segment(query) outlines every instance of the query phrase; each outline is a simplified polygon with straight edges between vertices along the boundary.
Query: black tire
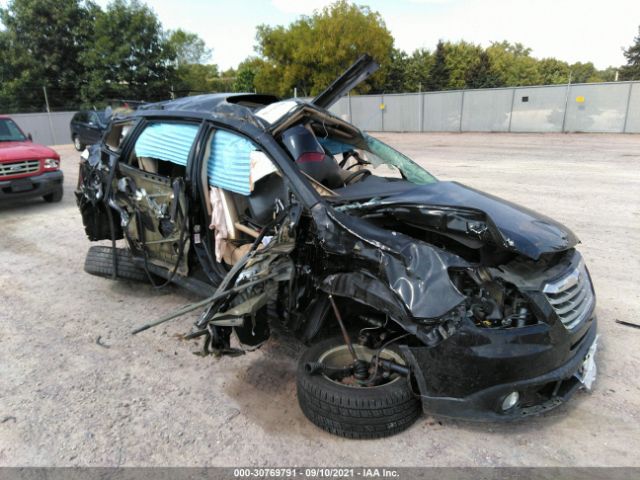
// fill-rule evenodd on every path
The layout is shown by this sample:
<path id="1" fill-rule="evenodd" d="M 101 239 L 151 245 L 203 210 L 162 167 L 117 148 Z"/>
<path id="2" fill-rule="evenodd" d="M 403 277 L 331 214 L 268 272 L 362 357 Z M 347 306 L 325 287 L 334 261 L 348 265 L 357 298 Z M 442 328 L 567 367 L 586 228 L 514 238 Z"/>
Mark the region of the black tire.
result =
<path id="1" fill-rule="evenodd" d="M 76 150 L 82 152 L 86 147 L 87 146 L 81 143 L 78 135 L 76 134 L 77 135 L 73 135 L 72 139 L 74 146 L 74 147 Z"/>
<path id="2" fill-rule="evenodd" d="M 113 249 L 109 246 L 93 246 L 89 248 L 85 261 L 84 269 L 86 273 L 102 277 L 111 277 L 113 274 Z M 148 282 L 148 278 L 145 271 L 134 263 L 127 249 L 116 248 L 117 258 L 117 277 L 119 278 L 137 281 Z"/>
<path id="3" fill-rule="evenodd" d="M 43 199 L 48 203 L 56 203 L 61 201 L 63 197 L 64 191 L 62 187 L 59 188 L 59 189 L 49 194 L 43 196 Z"/>
<path id="4" fill-rule="evenodd" d="M 333 338 L 318 343 L 305 351 L 300 359 L 297 371 L 297 391 L 299 404 L 306 417 L 317 426 L 330 433 L 344 437 L 356 439 L 369 439 L 385 437 L 396 434 L 411 426 L 421 414 L 420 400 L 413 394 L 408 379 L 400 378 L 386 384 L 368 388 L 343 385 L 333 381 L 321 374 L 309 374 L 305 368 L 307 363 L 316 362 L 324 353 L 345 342 L 341 338 Z"/>

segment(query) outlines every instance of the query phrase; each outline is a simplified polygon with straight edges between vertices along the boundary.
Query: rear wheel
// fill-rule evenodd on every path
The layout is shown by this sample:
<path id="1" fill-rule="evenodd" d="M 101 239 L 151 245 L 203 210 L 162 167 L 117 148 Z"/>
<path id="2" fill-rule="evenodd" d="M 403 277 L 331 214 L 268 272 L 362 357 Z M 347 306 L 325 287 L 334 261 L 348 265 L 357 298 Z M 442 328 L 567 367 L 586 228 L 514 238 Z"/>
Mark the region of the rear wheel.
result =
<path id="1" fill-rule="evenodd" d="M 77 151 L 82 151 L 85 149 L 85 145 L 81 143 L 81 142 L 78 135 L 74 135 L 73 138 L 73 142 L 74 146 Z"/>
<path id="2" fill-rule="evenodd" d="M 90 274 L 103 277 L 111 277 L 114 271 L 113 258 L 113 248 L 106 246 L 92 246 L 87 253 L 84 266 L 84 270 Z M 128 250 L 121 248 L 116 248 L 117 264 L 117 277 L 130 280 L 147 282 L 148 278 L 146 272 L 135 264 Z"/>
<path id="3" fill-rule="evenodd" d="M 59 188 L 59 189 L 49 194 L 43 196 L 43 198 L 46 202 L 51 203 L 56 203 L 61 201 L 63 197 L 64 191 L 62 187 Z"/>
<path id="4" fill-rule="evenodd" d="M 301 357 L 297 373 L 297 388 L 299 404 L 306 417 L 319 427 L 329 432 L 340 436 L 357 439 L 378 438 L 392 435 L 407 429 L 421 414 L 420 402 L 413 393 L 407 377 L 392 373 L 376 382 L 375 386 L 365 386 L 344 372 L 352 362 L 349 351 L 341 338 L 333 338 L 319 343 L 309 348 Z M 406 367 L 406 363 L 397 349 L 385 348 L 379 353 L 379 357 Z M 354 345 L 358 358 L 370 363 L 376 352 L 360 345 Z"/>

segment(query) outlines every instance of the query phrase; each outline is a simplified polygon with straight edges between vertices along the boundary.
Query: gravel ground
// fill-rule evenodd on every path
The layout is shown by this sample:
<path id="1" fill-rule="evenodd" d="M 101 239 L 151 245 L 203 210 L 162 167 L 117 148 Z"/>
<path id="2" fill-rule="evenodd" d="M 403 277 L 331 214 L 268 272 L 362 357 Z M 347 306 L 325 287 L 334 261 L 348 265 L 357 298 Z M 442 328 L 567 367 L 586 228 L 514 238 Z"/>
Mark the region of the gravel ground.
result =
<path id="1" fill-rule="evenodd" d="M 58 146 L 65 173 L 65 198 L 61 204 L 46 204 L 39 199 L 0 205 L 0 466 L 163 466 L 304 465 L 485 466 L 640 465 L 637 447 L 640 436 L 640 331 L 614 323 L 615 319 L 640 322 L 640 137 L 628 135 L 447 134 L 384 134 L 379 137 L 412 156 L 441 179 L 453 179 L 533 208 L 570 226 L 583 241 L 581 248 L 593 277 L 598 297 L 601 343 L 598 359 L 599 375 L 593 393 L 579 393 L 570 403 L 544 416 L 509 425 L 480 424 L 423 417 L 409 431 L 388 439 L 372 441 L 347 441 L 322 432 L 304 418 L 296 402 L 294 375 L 296 348 L 276 338 L 260 350 L 236 359 L 194 356 L 199 345 L 179 339 L 195 319 L 195 314 L 132 337 L 130 330 L 196 298 L 176 287 L 156 292 L 151 286 L 93 277 L 82 272 L 83 261 L 88 247 L 72 192 L 76 183 L 78 154 L 69 146 Z"/>

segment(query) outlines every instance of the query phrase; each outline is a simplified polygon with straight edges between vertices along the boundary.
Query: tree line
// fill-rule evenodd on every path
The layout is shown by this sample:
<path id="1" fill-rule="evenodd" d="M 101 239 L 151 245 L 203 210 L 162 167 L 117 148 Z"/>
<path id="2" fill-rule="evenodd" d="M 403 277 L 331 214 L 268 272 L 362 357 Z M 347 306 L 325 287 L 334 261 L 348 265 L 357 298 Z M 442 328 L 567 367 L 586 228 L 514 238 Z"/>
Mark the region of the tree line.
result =
<path id="1" fill-rule="evenodd" d="M 640 30 L 632 45 L 624 50 L 626 65 L 599 70 L 591 63 L 569 63 L 553 58 L 534 58 L 530 49 L 519 43 L 495 42 L 486 48 L 469 42 L 439 42 L 433 50 L 421 49 L 408 53 L 394 47 L 394 40 L 381 15 L 367 7 L 340 0 L 308 16 L 302 16 L 287 26 L 259 25 L 256 34 L 256 54 L 242 61 L 237 68 L 220 71 L 211 61 L 211 51 L 198 35 L 181 29 L 166 31 L 154 11 L 138 0 L 114 0 L 104 10 L 90 0 L 11 0 L 0 12 L 0 53 L 0 112 L 39 111 L 43 109 L 45 87 L 52 110 L 60 110 L 94 106 L 101 107 L 116 99 L 153 101 L 197 93 L 220 91 L 271 93 L 285 97 L 292 96 L 294 91 L 303 97 L 317 94 L 362 53 L 368 52 L 380 63 L 381 69 L 357 89 L 357 93 L 389 93 L 512 86 L 596 82 L 640 79 Z"/>

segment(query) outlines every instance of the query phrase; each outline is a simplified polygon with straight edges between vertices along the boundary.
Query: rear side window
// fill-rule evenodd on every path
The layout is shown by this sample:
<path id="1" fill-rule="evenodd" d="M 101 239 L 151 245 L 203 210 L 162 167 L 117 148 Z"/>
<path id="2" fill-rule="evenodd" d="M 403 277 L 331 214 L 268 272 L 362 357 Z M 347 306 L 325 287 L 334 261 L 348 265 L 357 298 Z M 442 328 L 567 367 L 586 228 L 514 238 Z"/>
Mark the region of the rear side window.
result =
<path id="1" fill-rule="evenodd" d="M 166 161 L 180 165 L 186 166 L 190 151 L 200 126 L 191 124 L 157 123 L 148 125 L 137 139 L 135 146 L 135 154 L 138 158 L 145 157 Z"/>
<path id="2" fill-rule="evenodd" d="M 185 175 L 188 159 L 200 127 L 200 124 L 169 122 L 155 122 L 147 125 L 136 139 L 134 147 L 129 157 L 129 164 L 146 172 L 173 178 Z"/>
<path id="3" fill-rule="evenodd" d="M 117 152 L 121 149 L 122 143 L 131 129 L 133 128 L 133 121 L 128 122 L 113 124 L 105 138 L 105 144 L 112 152 Z"/>

